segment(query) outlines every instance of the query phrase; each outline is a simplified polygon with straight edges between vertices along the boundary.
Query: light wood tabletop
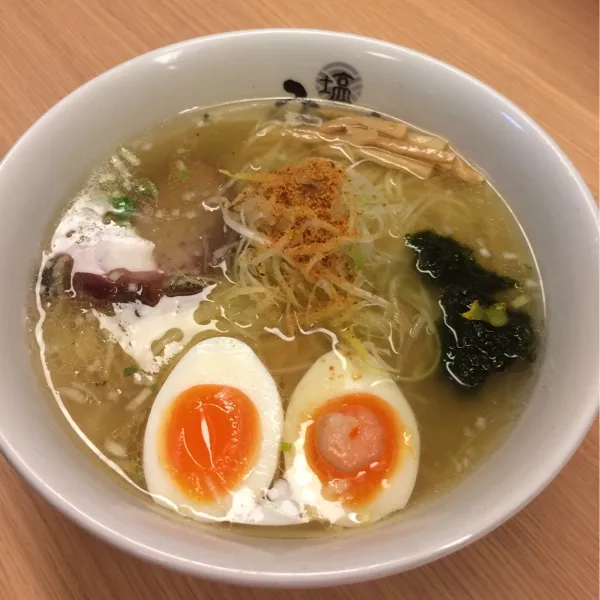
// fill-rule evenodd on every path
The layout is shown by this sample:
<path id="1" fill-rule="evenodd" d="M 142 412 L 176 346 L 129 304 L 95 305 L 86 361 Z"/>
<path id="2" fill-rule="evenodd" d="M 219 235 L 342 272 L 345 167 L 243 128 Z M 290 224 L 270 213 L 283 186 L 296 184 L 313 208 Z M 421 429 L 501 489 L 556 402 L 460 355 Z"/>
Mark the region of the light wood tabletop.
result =
<path id="1" fill-rule="evenodd" d="M 145 51 L 191 37 L 233 29 L 272 27 L 304 27 L 341 30 L 389 40 L 436 56 L 474 75 L 517 103 L 550 133 L 575 163 L 596 195 L 598 191 L 598 2 L 592 0 L 294 0 L 0 0 L 0 157 L 32 122 L 63 96 L 106 69 Z M 520 514 L 488 536 L 456 554 L 414 571 L 380 581 L 327 590 L 298 591 L 252 590 L 194 580 L 139 561 L 91 537 L 41 500 L 0 457 L 0 600 L 163 600 L 167 599 L 284 600 L 363 600 L 380 597 L 392 600 L 499 599 L 587 600 L 598 597 L 598 429 L 596 424 L 571 462 L 550 486 Z"/>

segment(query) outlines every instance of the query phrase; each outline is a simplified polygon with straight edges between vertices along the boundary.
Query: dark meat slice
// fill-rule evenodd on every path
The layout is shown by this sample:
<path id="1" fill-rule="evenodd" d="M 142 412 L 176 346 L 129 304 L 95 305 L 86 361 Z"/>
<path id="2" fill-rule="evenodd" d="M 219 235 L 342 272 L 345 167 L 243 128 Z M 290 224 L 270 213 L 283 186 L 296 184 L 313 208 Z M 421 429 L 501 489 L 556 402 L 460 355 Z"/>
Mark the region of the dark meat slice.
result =
<path id="1" fill-rule="evenodd" d="M 239 237 L 237 233 L 224 226 L 215 228 L 210 232 L 206 232 L 193 248 L 191 255 L 181 269 L 177 268 L 171 263 L 163 264 L 167 273 L 164 281 L 163 288 L 165 296 L 184 296 L 199 293 L 206 286 L 206 277 L 215 271 L 219 262 L 223 259 L 232 243 Z"/>
<path id="2" fill-rule="evenodd" d="M 185 251 L 175 255 L 179 260 L 174 263 L 174 257 L 164 257 L 161 261 L 157 261 L 162 270 L 136 272 L 125 269 L 117 269 L 105 274 L 86 272 L 73 272 L 73 259 L 70 255 L 64 254 L 49 262 L 44 269 L 41 278 L 43 293 L 55 296 L 70 292 L 97 303 L 126 302 L 140 301 L 145 304 L 152 306 L 156 305 L 162 296 L 185 296 L 199 293 L 206 285 L 206 276 L 216 269 L 212 262 L 214 252 L 231 243 L 237 234 L 220 226 L 196 240 L 194 245 L 190 240 L 185 242 Z"/>
<path id="3" fill-rule="evenodd" d="M 156 241 L 155 259 L 157 264 L 167 277 L 185 274 L 191 277 L 210 274 L 219 261 L 214 259 L 215 252 L 234 241 L 237 234 L 225 226 L 220 213 L 216 214 L 204 215 L 199 217 L 200 223 L 190 223 L 187 229 L 177 231 L 177 224 L 164 225 L 171 235 Z"/>
<path id="4" fill-rule="evenodd" d="M 132 302 L 138 300 L 147 305 L 155 306 L 162 295 L 163 274 L 157 271 L 133 272 L 122 269 L 105 275 L 78 272 L 72 275 L 72 287 L 76 294 L 81 294 L 100 302 Z"/>
<path id="5" fill-rule="evenodd" d="M 215 268 L 211 261 L 215 251 L 231 243 L 237 234 L 228 229 L 224 231 L 223 226 L 219 226 L 206 234 L 193 245 L 189 242 L 189 250 L 187 258 L 183 262 L 184 254 L 179 254 L 180 262 L 173 263 L 166 259 L 159 263 L 163 270 L 133 272 L 126 269 L 117 269 L 105 274 L 86 272 L 73 272 L 73 258 L 67 254 L 63 254 L 48 262 L 42 273 L 41 280 L 43 294 L 55 296 L 73 292 L 77 295 L 98 304 L 117 302 L 121 303 L 138 301 L 151 306 L 156 305 L 162 296 L 185 296 L 199 293 L 207 285 L 205 276 Z"/>
<path id="6" fill-rule="evenodd" d="M 145 304 L 153 306 L 158 302 L 162 293 L 164 275 L 157 271 L 132 272 L 124 269 L 115 270 L 105 275 L 85 272 L 73 272 L 73 258 L 67 254 L 63 254 L 48 262 L 41 275 L 42 294 L 52 296 L 59 296 L 66 293 L 92 300 L 96 303 L 129 302 L 139 300 Z"/>
<path id="7" fill-rule="evenodd" d="M 166 167 L 164 173 L 157 173 L 154 180 L 158 190 L 158 201 L 134 219 L 133 223 L 139 235 L 155 244 L 154 258 L 159 268 L 166 276 L 170 295 L 177 295 L 175 290 L 181 288 L 184 293 L 191 293 L 197 286 L 191 284 L 190 280 L 202 280 L 202 276 L 210 274 L 213 268 L 213 253 L 232 241 L 232 231 L 224 225 L 221 212 L 213 206 L 206 208 L 203 202 L 212 196 L 219 196 L 220 186 L 228 180 L 216 168 L 197 158 L 193 158 L 187 154 L 178 154 Z M 181 167 L 185 167 L 185 177 L 181 177 Z"/>
<path id="8" fill-rule="evenodd" d="M 74 245 L 65 254 L 48 264 L 42 276 L 42 282 L 46 290 L 54 294 L 60 294 L 70 291 L 95 303 L 128 302 L 138 301 L 154 306 L 163 295 L 181 296 L 199 293 L 206 286 L 206 276 L 214 272 L 215 252 L 234 241 L 237 234 L 225 226 L 220 210 L 211 210 L 203 208 L 203 199 L 219 193 L 219 186 L 226 180 L 215 168 L 200 161 L 178 157 L 157 182 L 158 198 L 140 203 L 131 223 L 140 239 L 155 244 L 151 256 L 144 254 L 144 248 L 127 257 L 128 249 L 115 246 L 99 232 L 97 242 L 101 251 L 88 253 L 85 261 L 77 261 L 78 246 Z M 185 178 L 177 170 L 179 164 L 186 166 Z M 75 270 L 73 256 L 81 268 Z M 105 254 L 111 258 L 108 262 L 102 262 Z"/>

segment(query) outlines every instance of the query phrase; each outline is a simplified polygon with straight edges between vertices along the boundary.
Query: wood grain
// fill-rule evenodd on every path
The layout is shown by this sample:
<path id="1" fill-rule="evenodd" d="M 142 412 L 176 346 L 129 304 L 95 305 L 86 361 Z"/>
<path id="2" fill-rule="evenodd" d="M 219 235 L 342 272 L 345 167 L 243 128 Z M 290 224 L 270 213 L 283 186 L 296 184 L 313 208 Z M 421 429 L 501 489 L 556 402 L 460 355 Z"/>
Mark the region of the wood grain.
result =
<path id="1" fill-rule="evenodd" d="M 572 159 L 596 194 L 598 190 L 598 6 L 596 0 L 328 0 L 201 0 L 0 0 L 0 155 L 39 116 L 64 95 L 102 71 L 147 50 L 190 37 L 233 29 L 288 26 L 336 29 L 382 38 L 424 51 L 468 71 L 512 99 L 549 131 Z M 147 565 L 91 537 L 44 503 L 0 458 L 0 600 L 150 600 L 167 599 L 284 600 L 449 599 L 586 600 L 598 597 L 598 429 L 596 425 L 568 466 L 532 504 L 504 526 L 463 551 L 421 569 L 381 581 L 330 590 L 299 591 L 253 590 L 199 581 Z"/>

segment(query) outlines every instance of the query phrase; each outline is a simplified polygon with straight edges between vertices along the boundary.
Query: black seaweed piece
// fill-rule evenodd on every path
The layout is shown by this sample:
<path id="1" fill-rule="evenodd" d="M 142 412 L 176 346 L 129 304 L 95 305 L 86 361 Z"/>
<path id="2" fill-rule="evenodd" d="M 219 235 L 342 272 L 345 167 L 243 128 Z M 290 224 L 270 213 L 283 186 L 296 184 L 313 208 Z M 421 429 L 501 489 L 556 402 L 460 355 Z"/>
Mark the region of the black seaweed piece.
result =
<path id="1" fill-rule="evenodd" d="M 116 279 L 92 273 L 81 272 L 73 273 L 73 258 L 67 255 L 61 255 L 47 263 L 42 273 L 40 291 L 44 298 L 63 296 L 78 297 L 98 306 L 115 302 L 124 303 L 140 301 L 148 306 L 155 306 L 163 296 L 186 296 L 200 293 L 208 284 L 201 276 L 193 274 L 177 274 L 166 276 L 159 272 L 133 273 L 124 270 Z"/>
<path id="2" fill-rule="evenodd" d="M 515 280 L 500 275 L 484 268 L 477 263 L 472 249 L 447 236 L 440 235 L 429 229 L 412 234 L 408 234 L 405 239 L 406 245 L 412 249 L 416 259 L 416 267 L 419 272 L 428 275 L 443 287 L 454 285 L 462 285 L 479 291 L 484 294 L 492 294 L 516 286 Z"/>
<path id="3" fill-rule="evenodd" d="M 468 312 L 476 300 L 484 310 L 495 303 L 494 294 L 516 286 L 517 281 L 486 269 L 477 263 L 473 250 L 450 237 L 439 235 L 430 229 L 407 235 L 405 242 L 414 252 L 416 269 L 424 276 L 440 285 L 443 289 L 439 302 L 443 312 L 443 319 L 439 326 L 442 349 L 442 365 L 445 373 L 454 384 L 463 389 L 472 389 L 480 387 L 492 373 L 502 371 L 510 364 L 517 360 L 534 360 L 535 334 L 530 316 L 526 312 L 509 309 L 505 310 L 509 321 L 504 325 L 496 326 L 483 320 L 468 319 L 462 315 Z"/>
<path id="4" fill-rule="evenodd" d="M 502 326 L 495 326 L 483 321 L 466 319 L 463 315 L 476 299 L 484 309 L 494 304 L 493 299 L 483 295 L 475 288 L 454 285 L 445 289 L 440 299 L 440 305 L 443 311 L 443 321 L 439 329 L 442 347 L 442 362 L 445 372 L 453 382 L 462 388 L 478 388 L 494 372 L 499 372 L 518 359 L 532 361 L 534 357 L 535 343 L 535 335 L 530 316 L 522 311 L 507 309 L 508 323 Z"/>

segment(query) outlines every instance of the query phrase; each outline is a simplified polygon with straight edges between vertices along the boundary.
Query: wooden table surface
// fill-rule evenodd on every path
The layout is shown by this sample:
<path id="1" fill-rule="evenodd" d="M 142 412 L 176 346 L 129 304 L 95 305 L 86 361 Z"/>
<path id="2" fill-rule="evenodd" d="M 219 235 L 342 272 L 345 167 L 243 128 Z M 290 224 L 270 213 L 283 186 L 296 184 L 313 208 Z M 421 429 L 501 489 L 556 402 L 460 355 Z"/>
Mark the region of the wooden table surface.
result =
<path id="1" fill-rule="evenodd" d="M 396 42 L 436 56 L 482 79 L 518 104 L 555 137 L 597 194 L 598 144 L 598 9 L 597 0 L 311 0 L 0 0 L 0 157 L 32 122 L 64 95 L 106 69 L 147 50 L 190 37 L 233 29 L 269 27 L 304 27 L 343 30 Z M 570 463 L 552 484 L 520 514 L 481 541 L 434 564 L 386 580 L 327 590 L 299 591 L 253 590 L 199 581 L 143 563 L 90 536 L 45 504 L 0 457 L 0 600 L 167 600 L 171 599 L 280 600 L 364 600 L 381 597 L 392 600 L 499 599 L 587 600 L 598 597 L 598 432 L 596 425 Z"/>

